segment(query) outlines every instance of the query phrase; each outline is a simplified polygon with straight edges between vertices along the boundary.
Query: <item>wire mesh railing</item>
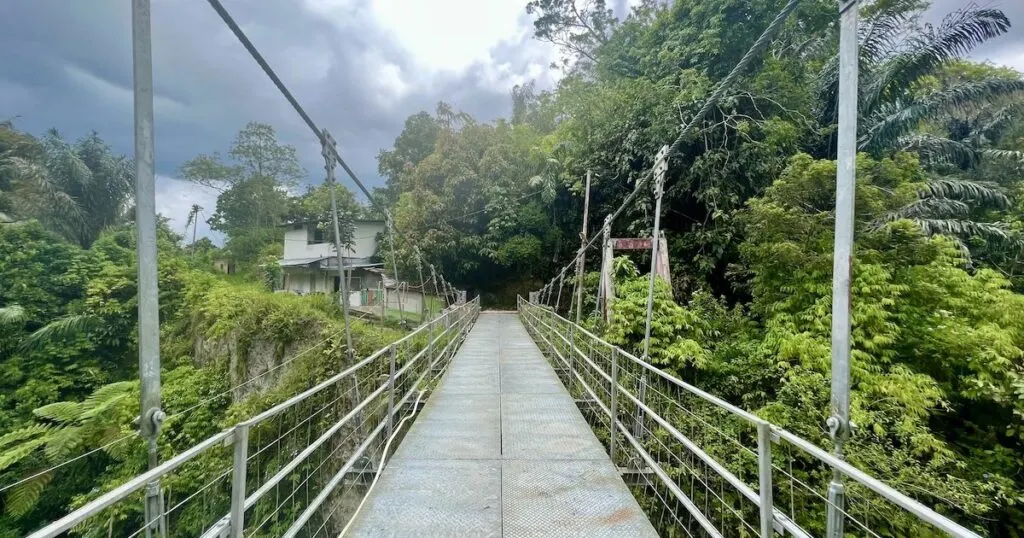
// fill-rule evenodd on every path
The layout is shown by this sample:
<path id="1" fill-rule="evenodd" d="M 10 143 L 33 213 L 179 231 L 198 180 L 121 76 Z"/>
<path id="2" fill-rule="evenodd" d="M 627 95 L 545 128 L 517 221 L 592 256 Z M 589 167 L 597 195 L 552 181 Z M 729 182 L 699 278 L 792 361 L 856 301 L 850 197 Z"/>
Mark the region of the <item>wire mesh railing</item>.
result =
<path id="1" fill-rule="evenodd" d="M 382 450 L 389 439 L 397 436 L 397 417 L 416 411 L 415 407 L 434 386 L 480 312 L 478 299 L 451 309 L 321 383 L 257 415 L 220 432 L 154 468 L 131 479 L 30 535 L 34 538 L 73 535 L 91 537 L 193 537 L 336 536 L 354 512 L 372 478 L 386 463 Z M 144 513 L 146 490 L 159 491 L 160 514 Z"/>
<path id="2" fill-rule="evenodd" d="M 648 515 L 662 536 L 767 537 L 777 533 L 795 536 L 824 535 L 828 485 L 834 471 L 848 478 L 845 506 L 838 507 L 845 520 L 848 536 L 954 536 L 975 537 L 974 533 L 840 459 L 820 447 L 678 379 L 597 336 L 547 308 L 519 298 L 518 309 L 524 325 L 550 360 Z"/>

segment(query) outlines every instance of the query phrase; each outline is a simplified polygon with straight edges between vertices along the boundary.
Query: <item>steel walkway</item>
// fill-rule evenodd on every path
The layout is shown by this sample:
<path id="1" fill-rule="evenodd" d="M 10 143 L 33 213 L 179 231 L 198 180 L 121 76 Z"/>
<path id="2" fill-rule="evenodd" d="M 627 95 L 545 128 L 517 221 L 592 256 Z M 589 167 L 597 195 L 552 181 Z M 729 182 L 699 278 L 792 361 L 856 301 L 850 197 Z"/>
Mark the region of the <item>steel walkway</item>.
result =
<path id="1" fill-rule="evenodd" d="M 657 535 L 573 401 L 514 313 L 482 313 L 440 384 L 398 448 L 347 536 L 532 536 L 587 537 L 618 536 L 640 537 Z"/>

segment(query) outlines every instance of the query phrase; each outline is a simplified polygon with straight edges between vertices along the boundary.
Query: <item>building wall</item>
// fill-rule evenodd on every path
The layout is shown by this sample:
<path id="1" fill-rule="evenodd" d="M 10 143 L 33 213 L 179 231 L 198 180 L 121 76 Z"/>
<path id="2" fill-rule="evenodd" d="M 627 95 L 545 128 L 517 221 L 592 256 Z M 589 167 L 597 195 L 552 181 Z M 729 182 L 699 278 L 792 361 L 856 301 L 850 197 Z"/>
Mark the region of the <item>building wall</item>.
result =
<path id="1" fill-rule="evenodd" d="M 386 295 L 388 309 L 399 309 L 399 294 L 401 297 L 401 306 L 403 311 L 417 313 L 422 311 L 423 301 L 423 297 L 421 293 L 417 291 L 405 291 L 397 292 L 393 289 L 389 289 Z"/>
<path id="2" fill-rule="evenodd" d="M 333 244 L 327 242 L 313 243 L 308 243 L 308 232 L 306 227 L 304 226 L 294 229 L 289 229 L 285 232 L 283 258 L 288 259 L 326 257 L 334 255 L 334 251 Z"/>
<path id="3" fill-rule="evenodd" d="M 286 267 L 283 272 L 285 276 L 284 281 L 284 289 L 301 294 L 316 293 L 328 293 L 333 292 L 333 278 L 329 280 L 327 271 L 292 267 Z"/>
<path id="4" fill-rule="evenodd" d="M 292 259 L 328 257 L 336 255 L 332 240 L 314 243 L 309 242 L 310 236 L 306 225 L 289 229 L 285 231 L 283 259 Z M 343 253 L 343 257 L 360 259 L 369 258 L 375 254 L 377 246 L 377 235 L 385 231 L 385 223 L 378 221 L 356 221 L 353 235 L 354 239 L 352 248 L 346 248 Z"/>
<path id="5" fill-rule="evenodd" d="M 354 239 L 352 249 L 346 249 L 345 256 L 355 258 L 371 258 L 376 252 L 378 234 L 384 233 L 386 229 L 384 221 L 356 221 L 353 235 Z"/>
<path id="6" fill-rule="evenodd" d="M 283 289 L 302 294 L 313 293 L 334 293 L 334 280 L 337 275 L 337 270 L 313 269 L 305 267 L 286 267 L 282 269 L 285 276 Z M 376 289 L 380 284 L 380 275 L 357 268 L 352 271 L 350 277 L 350 290 L 352 294 L 357 294 L 366 289 Z M 362 304 L 354 302 L 353 304 Z"/>

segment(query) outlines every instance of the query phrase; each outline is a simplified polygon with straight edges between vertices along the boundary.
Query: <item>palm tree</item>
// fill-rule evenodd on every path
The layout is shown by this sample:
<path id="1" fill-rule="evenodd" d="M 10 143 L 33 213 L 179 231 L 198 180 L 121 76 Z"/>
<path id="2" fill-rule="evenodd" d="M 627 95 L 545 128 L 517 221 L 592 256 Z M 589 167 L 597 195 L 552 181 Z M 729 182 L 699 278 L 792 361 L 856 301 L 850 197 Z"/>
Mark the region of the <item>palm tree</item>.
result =
<path id="1" fill-rule="evenodd" d="M 50 130 L 40 141 L 41 155 L 27 155 L 12 151 L 0 156 L 0 166 L 9 177 L 12 190 L 9 195 L 15 214 L 40 220 L 47 227 L 83 247 L 88 247 L 106 227 L 123 222 L 127 216 L 132 197 L 134 178 L 133 164 L 129 158 L 114 155 L 108 145 L 94 132 L 71 145 L 55 130 Z"/>
<path id="2" fill-rule="evenodd" d="M 191 253 L 191 257 L 194 258 L 196 244 L 197 220 L 199 214 L 203 209 L 199 204 L 192 204 L 189 213 L 185 229 L 186 233 L 190 225 L 191 227 L 192 225 L 193 237 Z"/>
<path id="3" fill-rule="evenodd" d="M 868 12 L 860 34 L 859 148 L 878 156 L 898 151 L 914 151 L 920 155 L 930 178 L 916 202 L 882 217 L 879 223 L 900 218 L 911 218 L 928 234 L 945 234 L 960 239 L 972 236 L 1007 238 L 1001 225 L 972 218 L 980 207 L 1005 208 L 1010 202 L 998 184 L 973 177 L 969 172 L 985 159 L 1024 159 L 1023 154 L 990 148 L 985 143 L 991 131 L 1003 124 L 1024 101 L 1024 78 L 991 72 L 981 76 L 949 81 L 937 90 L 924 89 L 944 72 L 963 60 L 972 49 L 988 40 L 1006 33 L 1011 24 L 1003 12 L 971 4 L 946 16 L 938 27 L 917 24 L 922 9 L 918 0 L 895 0 L 876 12 Z M 819 76 L 819 120 L 824 125 L 836 124 L 838 97 L 838 57 L 833 55 Z M 952 119 L 965 114 L 987 117 L 992 121 L 977 124 L 972 132 L 956 134 L 949 126 Z"/>

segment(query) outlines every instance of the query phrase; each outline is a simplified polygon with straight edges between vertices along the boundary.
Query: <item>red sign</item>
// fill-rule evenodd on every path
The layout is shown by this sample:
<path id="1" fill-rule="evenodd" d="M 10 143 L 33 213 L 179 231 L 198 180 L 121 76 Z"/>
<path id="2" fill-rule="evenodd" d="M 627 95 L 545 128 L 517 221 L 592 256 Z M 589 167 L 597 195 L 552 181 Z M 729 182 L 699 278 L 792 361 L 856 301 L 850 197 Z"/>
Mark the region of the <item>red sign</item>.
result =
<path id="1" fill-rule="evenodd" d="M 652 249 L 652 242 L 651 238 L 614 238 L 612 241 L 612 247 L 616 250 L 648 250 Z"/>

